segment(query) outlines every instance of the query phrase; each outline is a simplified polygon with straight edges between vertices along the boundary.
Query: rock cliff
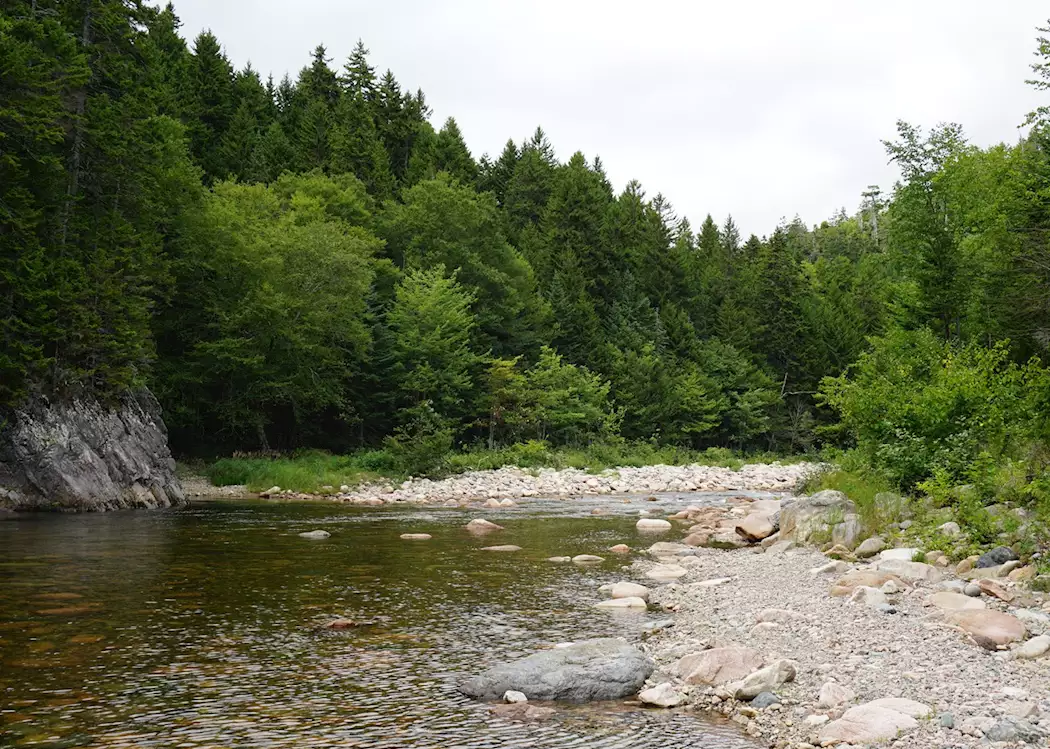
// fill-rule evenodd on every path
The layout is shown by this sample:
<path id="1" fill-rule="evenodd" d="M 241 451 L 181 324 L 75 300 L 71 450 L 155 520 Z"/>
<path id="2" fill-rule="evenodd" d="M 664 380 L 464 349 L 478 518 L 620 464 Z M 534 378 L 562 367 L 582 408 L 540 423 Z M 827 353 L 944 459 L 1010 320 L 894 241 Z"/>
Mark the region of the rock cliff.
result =
<path id="1" fill-rule="evenodd" d="M 147 389 L 126 395 L 110 406 L 88 397 L 55 403 L 40 398 L 13 412 L 5 413 L 0 424 L 0 509 L 25 510 L 96 511 L 125 508 L 172 506 L 186 501 L 176 473 L 159 404 Z"/>

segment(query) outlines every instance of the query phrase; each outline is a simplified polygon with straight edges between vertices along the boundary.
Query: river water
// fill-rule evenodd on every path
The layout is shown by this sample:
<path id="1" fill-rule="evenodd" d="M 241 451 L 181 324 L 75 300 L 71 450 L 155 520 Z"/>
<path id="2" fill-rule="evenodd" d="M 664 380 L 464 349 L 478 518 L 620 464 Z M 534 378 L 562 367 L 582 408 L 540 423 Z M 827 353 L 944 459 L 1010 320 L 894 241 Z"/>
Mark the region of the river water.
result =
<path id="1" fill-rule="evenodd" d="M 509 722 L 454 691 L 456 682 L 488 666 L 563 642 L 607 635 L 635 640 L 660 613 L 614 613 L 593 609 L 599 584 L 620 579 L 625 558 L 602 552 L 617 542 L 646 548 L 655 538 L 640 539 L 633 526 L 639 509 L 652 503 L 606 498 L 579 501 L 537 500 L 513 509 L 482 513 L 507 529 L 478 539 L 461 528 L 477 511 L 407 508 L 357 508 L 331 504 L 209 501 L 174 510 L 77 515 L 33 515 L 0 522 L 0 747 L 370 747 L 558 747 L 670 747 L 754 748 L 736 726 L 680 710 L 647 710 L 621 702 L 561 708 L 553 719 L 534 723 Z M 608 558 L 602 566 L 587 568 L 546 562 L 547 556 L 598 553 Z M 338 615 L 363 625 L 334 632 L 318 626 Z M 325 541 L 309 541 L 296 534 L 319 527 L 333 534 Z M 491 544 L 517 544 L 523 551 L 508 553 L 482 551 Z M 431 532 L 430 541 L 401 541 L 403 532 Z M 685 507 L 686 498 L 665 497 L 660 510 Z"/>

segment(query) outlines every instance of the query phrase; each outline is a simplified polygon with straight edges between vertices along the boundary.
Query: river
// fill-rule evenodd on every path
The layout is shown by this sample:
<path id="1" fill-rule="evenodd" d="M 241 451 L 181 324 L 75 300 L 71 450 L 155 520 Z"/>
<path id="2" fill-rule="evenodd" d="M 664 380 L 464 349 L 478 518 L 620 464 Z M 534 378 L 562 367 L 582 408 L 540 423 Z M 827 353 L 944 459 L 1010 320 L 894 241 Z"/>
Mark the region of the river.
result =
<path id="1" fill-rule="evenodd" d="M 310 502 L 202 501 L 181 509 L 81 515 L 29 515 L 0 522 L 0 745 L 23 747 L 351 747 L 372 748 L 417 747 L 592 747 L 752 749 L 738 727 L 681 710 L 646 710 L 623 702 L 561 708 L 554 719 L 533 723 L 508 722 L 454 691 L 457 681 L 497 662 L 517 658 L 558 643 L 605 635 L 636 640 L 660 612 L 632 613 L 593 610 L 598 585 L 621 578 L 626 558 L 602 551 L 619 542 L 644 548 L 657 537 L 640 538 L 633 527 L 640 508 L 679 509 L 699 499 L 666 496 L 656 505 L 635 499 L 535 500 L 517 508 L 484 512 L 410 507 L 365 508 Z M 608 561 L 597 567 L 552 564 L 547 556 L 601 553 Z M 462 524 L 481 515 L 507 528 L 481 539 L 464 532 Z M 320 627 L 335 616 L 355 619 L 361 626 L 340 632 Z M 296 534 L 317 528 L 329 530 L 332 538 L 311 542 Z M 517 544 L 521 552 L 481 551 L 490 544 Z M 430 541 L 400 541 L 404 532 L 432 533 Z"/>

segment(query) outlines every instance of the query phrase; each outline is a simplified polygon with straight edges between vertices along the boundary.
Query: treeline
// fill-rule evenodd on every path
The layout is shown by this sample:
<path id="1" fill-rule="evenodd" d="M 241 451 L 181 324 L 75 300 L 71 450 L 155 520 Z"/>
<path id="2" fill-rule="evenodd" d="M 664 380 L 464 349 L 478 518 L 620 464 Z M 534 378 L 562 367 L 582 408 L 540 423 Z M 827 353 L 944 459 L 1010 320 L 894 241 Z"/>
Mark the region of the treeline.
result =
<path id="1" fill-rule="evenodd" d="M 1044 112 L 1033 113 L 1031 133 L 1015 145 L 969 146 L 956 124 L 924 132 L 903 122 L 887 149 L 904 178 L 884 200 L 872 190 L 856 213 L 842 213 L 812 229 L 795 218 L 762 237 L 742 237 L 731 218 L 691 227 L 659 192 L 651 196 L 635 181 L 616 193 L 597 157 L 558 158 L 542 128 L 493 157 L 473 158 L 453 118 L 435 130 L 423 92 L 406 92 L 390 71 L 378 75 L 360 41 L 341 66 L 320 45 L 295 79 L 265 80 L 250 66 L 236 71 L 212 33 L 185 44 L 172 6 L 159 11 L 136 0 L 14 1 L 0 14 L 0 397 L 9 407 L 31 394 L 110 393 L 146 382 L 162 401 L 176 451 L 199 454 L 309 446 L 341 451 L 376 445 L 438 453 L 457 443 L 503 444 L 531 439 L 566 445 L 621 438 L 686 445 L 789 450 L 865 441 L 865 424 L 887 421 L 878 406 L 864 415 L 845 394 L 857 377 L 831 382 L 857 361 L 874 367 L 883 348 L 927 357 L 909 371 L 912 382 L 933 377 L 960 346 L 996 347 L 999 365 L 1039 367 L 1050 340 L 1050 161 Z M 932 336 L 930 345 L 901 346 L 901 336 Z M 940 413 L 939 428 L 953 434 L 952 416 Z M 989 446 L 974 436 L 975 455 Z"/>

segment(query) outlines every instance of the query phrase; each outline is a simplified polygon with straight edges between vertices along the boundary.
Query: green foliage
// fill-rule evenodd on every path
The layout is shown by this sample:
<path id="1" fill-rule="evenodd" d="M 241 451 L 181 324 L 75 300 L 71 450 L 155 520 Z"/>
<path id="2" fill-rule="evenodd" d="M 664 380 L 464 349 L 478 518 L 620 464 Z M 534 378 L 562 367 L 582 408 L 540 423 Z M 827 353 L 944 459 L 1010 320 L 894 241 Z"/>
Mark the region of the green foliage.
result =
<path id="1" fill-rule="evenodd" d="M 305 450 L 281 457 L 246 457 L 224 458 L 205 465 L 204 474 L 215 486 L 244 485 L 251 491 L 265 491 L 274 486 L 297 492 L 317 492 L 337 490 L 344 485 L 352 486 L 375 480 L 382 475 L 396 475 L 393 461 L 383 451 L 373 451 L 344 456 L 333 455 L 315 450 Z M 327 485 L 331 490 L 322 490 Z"/>
<path id="2" fill-rule="evenodd" d="M 436 476 L 442 474 L 446 468 L 448 456 L 453 446 L 454 434 L 449 421 L 434 410 L 428 400 L 403 412 L 403 423 L 384 442 L 385 449 L 401 472 L 409 475 Z"/>

